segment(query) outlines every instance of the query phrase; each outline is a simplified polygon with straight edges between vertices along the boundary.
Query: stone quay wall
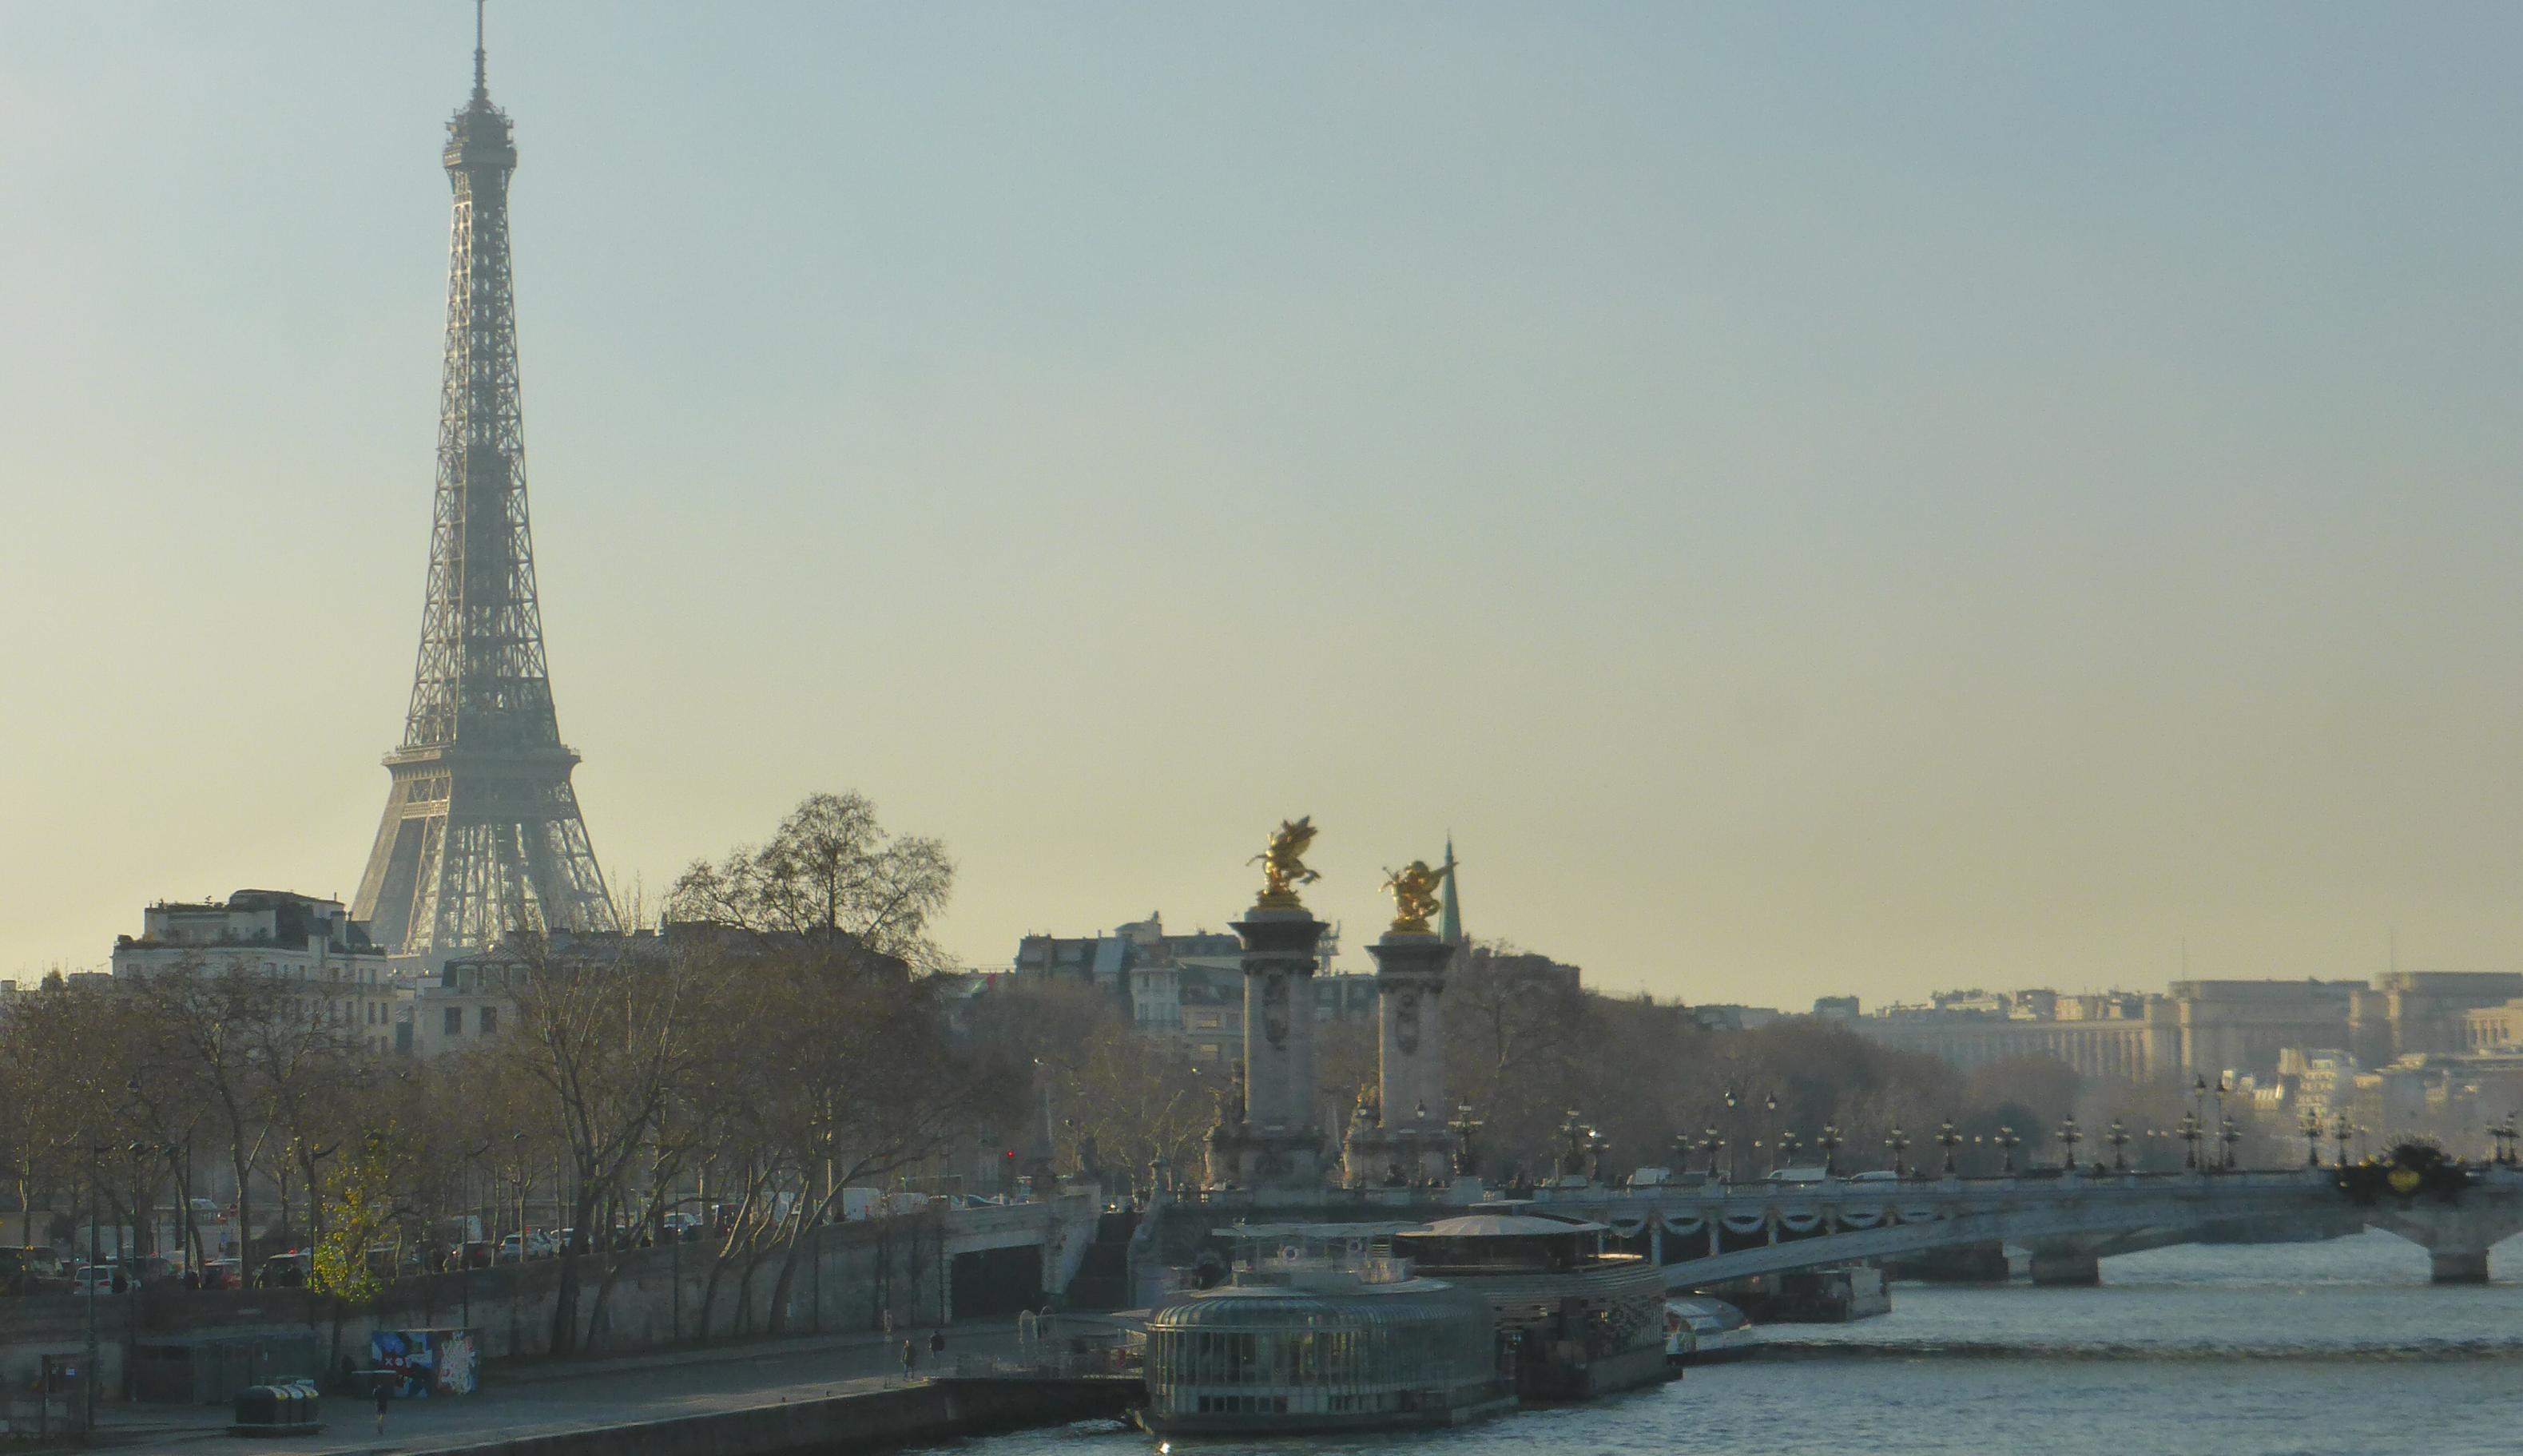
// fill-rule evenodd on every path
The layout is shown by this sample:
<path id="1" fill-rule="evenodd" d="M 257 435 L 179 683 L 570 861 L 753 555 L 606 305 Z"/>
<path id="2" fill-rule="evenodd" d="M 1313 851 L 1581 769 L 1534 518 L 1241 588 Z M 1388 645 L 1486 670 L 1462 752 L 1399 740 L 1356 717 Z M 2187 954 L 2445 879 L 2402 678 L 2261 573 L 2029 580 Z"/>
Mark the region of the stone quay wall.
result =
<path id="1" fill-rule="evenodd" d="M 580 1256 L 575 1303 L 576 1354 L 615 1353 L 767 1336 L 857 1331 L 945 1323 L 954 1318 L 959 1266 L 971 1300 L 984 1295 L 1002 1304 L 1017 1291 L 973 1289 L 979 1253 L 1036 1248 L 1038 1295 L 1064 1290 L 1091 1241 L 1101 1198 L 1091 1191 L 1028 1204 L 921 1213 L 833 1224 L 808 1233 L 782 1296 L 785 1249 L 718 1261 L 706 1243 Z M 132 1348 L 293 1336 L 313 1337 L 319 1369 L 297 1373 L 322 1375 L 366 1366 L 369 1335 L 376 1330 L 470 1329 L 487 1364 L 551 1356 L 562 1261 L 547 1260 L 398 1281 L 375 1300 L 358 1307 L 303 1290 L 157 1291 L 97 1300 L 99 1398 L 120 1398 Z M 29 1390 L 47 1355 L 78 1355 L 86 1349 L 89 1300 L 81 1295 L 0 1297 L 0 1388 Z M 1002 1259 L 988 1269 L 991 1279 L 1004 1283 L 1009 1265 Z"/>

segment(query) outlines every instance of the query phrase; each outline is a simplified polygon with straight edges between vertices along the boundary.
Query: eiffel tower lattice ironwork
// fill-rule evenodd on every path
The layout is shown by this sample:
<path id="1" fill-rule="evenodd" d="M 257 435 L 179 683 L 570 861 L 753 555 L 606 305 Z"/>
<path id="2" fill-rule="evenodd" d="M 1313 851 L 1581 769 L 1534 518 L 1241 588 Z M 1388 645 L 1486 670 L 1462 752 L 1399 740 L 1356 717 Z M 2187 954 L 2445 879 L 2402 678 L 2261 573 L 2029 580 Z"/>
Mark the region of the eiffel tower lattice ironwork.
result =
<path id="1" fill-rule="evenodd" d="M 434 964 L 462 952 L 487 949 L 516 930 L 612 931 L 618 925 L 570 780 L 579 757 L 559 737 L 547 667 L 527 509 L 506 189 L 517 160 L 507 117 L 489 100 L 478 12 L 474 85 L 469 103 L 451 119 L 444 161 L 453 191 L 447 337 L 427 593 L 413 688 L 402 746 L 384 760 L 393 779 L 381 825 L 352 911 L 382 948 Z"/>

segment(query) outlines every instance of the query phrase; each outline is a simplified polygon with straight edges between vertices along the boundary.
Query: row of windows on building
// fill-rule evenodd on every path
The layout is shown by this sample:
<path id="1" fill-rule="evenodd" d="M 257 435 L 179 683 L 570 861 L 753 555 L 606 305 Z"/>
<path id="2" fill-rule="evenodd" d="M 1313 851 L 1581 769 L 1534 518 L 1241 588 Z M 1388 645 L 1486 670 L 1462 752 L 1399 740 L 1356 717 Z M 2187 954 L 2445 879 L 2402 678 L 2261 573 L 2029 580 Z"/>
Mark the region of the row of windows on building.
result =
<path id="1" fill-rule="evenodd" d="M 346 977 L 344 964 L 327 961 L 323 966 L 323 981 L 340 982 L 346 980 L 358 984 L 380 985 L 380 969 L 374 965 L 347 967 L 353 972 Z M 286 978 L 302 981 L 311 980 L 309 964 L 297 963 L 287 968 Z M 285 975 L 282 966 L 275 961 L 266 961 L 262 967 L 265 975 L 279 978 Z"/>
<path id="2" fill-rule="evenodd" d="M 335 1001 L 328 1004 L 329 1010 L 319 1008 L 310 1013 L 309 1002 L 295 999 L 290 1011 L 297 1016 L 327 1016 L 334 1025 L 346 1024 L 350 1018 L 349 1003 Z M 450 1006 L 442 1010 L 442 1036 L 460 1039 L 465 1033 L 465 1007 Z M 483 1038 L 498 1035 L 500 1010 L 494 1005 L 476 1008 L 475 1035 Z M 364 1003 L 363 1023 L 371 1028 L 393 1025 L 392 1008 L 380 1002 Z M 364 1043 L 372 1050 L 382 1049 L 385 1038 L 369 1036 Z"/>

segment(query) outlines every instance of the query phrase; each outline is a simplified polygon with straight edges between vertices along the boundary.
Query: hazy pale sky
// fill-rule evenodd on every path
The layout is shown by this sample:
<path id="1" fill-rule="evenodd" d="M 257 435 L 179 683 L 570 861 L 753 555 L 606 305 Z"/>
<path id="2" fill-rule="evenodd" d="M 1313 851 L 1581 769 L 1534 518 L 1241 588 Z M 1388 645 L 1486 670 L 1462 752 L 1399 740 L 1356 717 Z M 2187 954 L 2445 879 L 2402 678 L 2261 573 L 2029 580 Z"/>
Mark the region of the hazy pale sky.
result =
<path id="1" fill-rule="evenodd" d="M 490 86 L 518 126 L 513 211 L 532 500 L 555 691 L 595 848 L 618 890 L 763 834 L 807 791 L 855 786 L 963 866 L 945 943 L 973 965 L 1003 965 L 1026 929 L 1085 934 L 1147 913 L 1214 927 L 1250 901 L 1261 835 L 1300 812 L 1322 824 L 1312 904 L 1362 943 L 1383 920 L 1379 869 L 1457 840 L 1470 927 L 1578 962 L 1597 985 L 1789 1007 L 1847 990 L 1874 1002 L 1954 984 L 2161 985 L 2186 940 L 2198 975 L 2366 975 L 2397 925 L 2403 964 L 2523 969 L 2523 12 L 2509 6 L 620 5 L 493 5 Z M 99 963 L 148 901 L 262 886 L 350 895 L 372 838 L 410 682 L 426 548 L 449 206 L 441 126 L 469 87 L 470 5 L 0 3 L 0 975 Z"/>

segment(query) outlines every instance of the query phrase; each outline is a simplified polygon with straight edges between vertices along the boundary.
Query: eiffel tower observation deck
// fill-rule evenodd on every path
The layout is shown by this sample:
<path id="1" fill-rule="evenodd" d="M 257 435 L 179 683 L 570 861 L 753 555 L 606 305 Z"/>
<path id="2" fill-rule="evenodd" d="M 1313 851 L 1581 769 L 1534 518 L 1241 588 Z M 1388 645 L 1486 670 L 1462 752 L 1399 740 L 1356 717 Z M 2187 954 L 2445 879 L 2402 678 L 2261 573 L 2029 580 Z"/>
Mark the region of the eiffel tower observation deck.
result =
<path id="1" fill-rule="evenodd" d="M 450 121 L 444 161 L 453 191 L 447 336 L 426 595 L 414 681 L 402 745 L 384 759 L 393 779 L 378 833 L 352 909 L 381 947 L 433 968 L 454 955 L 489 949 L 515 931 L 610 931 L 618 925 L 570 780 L 579 756 L 560 740 L 547 667 L 527 504 L 507 203 L 508 182 L 517 161 L 508 117 L 490 101 L 478 5 L 474 85 L 469 101 Z"/>

